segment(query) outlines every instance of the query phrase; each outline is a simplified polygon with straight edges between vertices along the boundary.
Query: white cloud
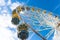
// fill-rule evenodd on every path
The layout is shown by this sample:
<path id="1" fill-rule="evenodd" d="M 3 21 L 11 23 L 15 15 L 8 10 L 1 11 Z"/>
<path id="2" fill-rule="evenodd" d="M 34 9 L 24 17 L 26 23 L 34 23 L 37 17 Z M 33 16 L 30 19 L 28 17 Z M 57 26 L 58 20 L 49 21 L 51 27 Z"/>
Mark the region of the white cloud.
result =
<path id="1" fill-rule="evenodd" d="M 5 27 L 11 26 L 9 27 L 17 28 L 15 27 L 17 26 L 13 27 L 15 26 L 11 23 L 11 16 L 8 14 L 2 14 L 4 15 L 0 15 L 0 26 Z"/>
<path id="2" fill-rule="evenodd" d="M 8 13 L 5 17 L 5 15 L 0 15 L 0 40 L 16 40 L 12 37 L 18 38 L 16 37 L 15 36 L 17 35 L 8 29 L 6 28 L 8 27 L 12 28 L 16 28 L 16 26 L 11 23 L 11 17 Z M 5 12 L 6 12 L 6 11 L 5 10 Z"/>
<path id="3" fill-rule="evenodd" d="M 7 5 L 11 5 L 12 4 L 11 0 L 8 0 Z"/>
<path id="4" fill-rule="evenodd" d="M 0 16 L 0 40 L 15 40 L 14 37 L 17 38 L 15 34 L 16 33 L 14 33 L 8 29 L 6 28 L 8 27 L 12 28 L 16 28 L 16 26 L 11 23 L 11 15 L 9 14 L 9 10 L 6 10 L 9 8 L 1 10 L 2 15 L 1 13 Z"/>
<path id="5" fill-rule="evenodd" d="M 10 31 L 12 30 L 7 29 L 8 27 L 12 28 L 16 28 L 17 26 L 12 24 L 11 21 L 11 15 L 9 13 L 8 7 L 7 7 L 8 5 L 11 9 L 12 10 L 16 8 L 17 6 L 21 5 L 19 2 L 11 3 L 11 0 L 8 0 L 8 2 L 5 2 L 5 0 L 0 0 L 0 6 L 1 8 L 0 9 L 1 13 L 0 11 L 1 15 L 0 13 L 0 40 L 14 40 L 19 39 L 17 37 L 17 33 L 15 32 Z M 1 5 L 2 7 L 3 5 L 3 10 L 2 8 Z M 1 9 L 2 9 L 2 10 L 1 10 Z"/>
<path id="6" fill-rule="evenodd" d="M 21 6 L 24 5 L 18 2 L 14 2 L 16 3 L 12 3 L 10 7 L 12 11 L 13 10 L 18 6 L 21 5 Z"/>
<path id="7" fill-rule="evenodd" d="M 0 0 L 0 6 L 5 6 L 6 2 L 4 0 Z"/>
<path id="8" fill-rule="evenodd" d="M 13 34 L 11 31 L 5 28 L 4 29 L 1 25 L 0 30 L 0 40 L 14 40 L 12 36 Z"/>

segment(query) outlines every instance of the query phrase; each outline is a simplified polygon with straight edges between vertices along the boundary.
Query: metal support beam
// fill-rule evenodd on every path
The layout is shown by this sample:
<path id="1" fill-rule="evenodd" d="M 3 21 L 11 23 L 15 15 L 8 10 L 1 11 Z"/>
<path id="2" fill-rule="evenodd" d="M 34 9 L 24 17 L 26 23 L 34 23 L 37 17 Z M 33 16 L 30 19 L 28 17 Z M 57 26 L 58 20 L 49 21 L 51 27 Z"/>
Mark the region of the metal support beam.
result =
<path id="1" fill-rule="evenodd" d="M 41 38 L 43 39 L 41 40 L 46 40 L 46 38 L 45 38 L 40 34 L 36 31 L 29 25 L 27 25 L 30 29 L 31 27 L 31 30 L 35 33 Z"/>

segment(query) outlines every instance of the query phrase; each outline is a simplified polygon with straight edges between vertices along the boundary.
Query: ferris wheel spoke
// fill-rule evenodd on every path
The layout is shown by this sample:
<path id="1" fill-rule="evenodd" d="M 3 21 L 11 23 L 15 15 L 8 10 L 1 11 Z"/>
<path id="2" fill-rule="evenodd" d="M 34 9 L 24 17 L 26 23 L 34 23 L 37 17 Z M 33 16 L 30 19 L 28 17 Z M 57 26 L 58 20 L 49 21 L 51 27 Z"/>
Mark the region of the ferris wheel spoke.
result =
<path id="1" fill-rule="evenodd" d="M 38 32 L 51 29 L 53 28 L 44 28 L 46 29 L 35 30 Z M 29 32 L 32 32 L 30 29 Z"/>
<path id="2" fill-rule="evenodd" d="M 45 28 L 40 30 L 38 31 L 42 31 L 51 29 L 53 28 Z"/>
<path id="3" fill-rule="evenodd" d="M 54 29 L 53 29 L 45 36 L 47 40 L 50 36 L 51 36 L 54 31 Z"/>

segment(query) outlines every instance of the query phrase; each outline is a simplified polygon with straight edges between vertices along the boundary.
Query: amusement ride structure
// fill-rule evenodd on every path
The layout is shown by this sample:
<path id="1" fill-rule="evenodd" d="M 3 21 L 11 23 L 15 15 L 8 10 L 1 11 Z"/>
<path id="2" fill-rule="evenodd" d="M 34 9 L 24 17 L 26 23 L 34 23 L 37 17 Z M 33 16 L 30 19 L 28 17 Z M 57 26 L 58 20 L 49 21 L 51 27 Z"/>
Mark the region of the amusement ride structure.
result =
<path id="1" fill-rule="evenodd" d="M 49 40 L 47 39 L 51 36 L 55 29 L 58 30 L 60 30 L 59 25 L 60 27 L 60 24 L 59 17 L 55 15 L 55 16 L 51 13 L 53 12 L 51 12 L 44 10 L 41 9 L 36 7 L 22 6 L 17 6 L 19 7 L 15 7 L 17 8 L 13 10 L 12 15 L 12 21 L 11 19 L 12 24 L 17 25 L 17 37 L 22 40 L 26 40 L 29 36 L 29 33 L 33 31 L 33 32 L 39 36 L 41 38 L 43 39 L 41 40 Z M 40 31 L 47 30 L 51 29 L 49 33 L 48 33 L 44 36 L 43 36 L 38 32 Z M 43 29 L 40 29 L 42 25 Z M 37 28 L 37 29 L 36 30 L 36 28 Z M 31 30 L 31 31 L 30 32 L 30 30 Z"/>

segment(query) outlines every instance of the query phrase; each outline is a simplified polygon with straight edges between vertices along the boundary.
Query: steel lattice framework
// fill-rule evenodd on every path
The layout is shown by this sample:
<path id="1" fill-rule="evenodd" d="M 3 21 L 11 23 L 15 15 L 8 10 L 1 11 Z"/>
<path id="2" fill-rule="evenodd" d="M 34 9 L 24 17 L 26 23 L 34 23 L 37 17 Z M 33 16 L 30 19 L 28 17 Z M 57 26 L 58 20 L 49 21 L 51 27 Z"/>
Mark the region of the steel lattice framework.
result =
<path id="1" fill-rule="evenodd" d="M 56 31 L 58 29 L 59 31 L 60 28 L 57 27 L 60 26 L 60 22 L 59 24 L 60 20 L 58 16 L 54 16 L 52 13 L 52 12 L 45 10 L 44 10 L 40 8 L 35 7 L 23 6 L 18 6 L 17 8 L 13 10 L 12 17 L 12 18 L 16 17 L 20 18 L 18 19 L 22 21 L 21 22 L 20 21 L 18 25 L 22 23 L 22 22 L 26 22 L 28 24 L 36 31 L 40 33 L 40 31 L 49 30 L 51 30 L 47 33 L 45 33 L 47 34 L 43 36 L 48 40 L 49 36 L 50 37 L 56 28 Z M 29 30 L 29 34 L 30 33 L 33 31 L 29 28 L 28 32 Z M 14 10 L 15 10 L 15 11 L 14 12 Z M 41 33 L 41 35 L 42 35 L 42 34 Z M 31 36 L 32 36 L 32 35 L 31 34 Z"/>

